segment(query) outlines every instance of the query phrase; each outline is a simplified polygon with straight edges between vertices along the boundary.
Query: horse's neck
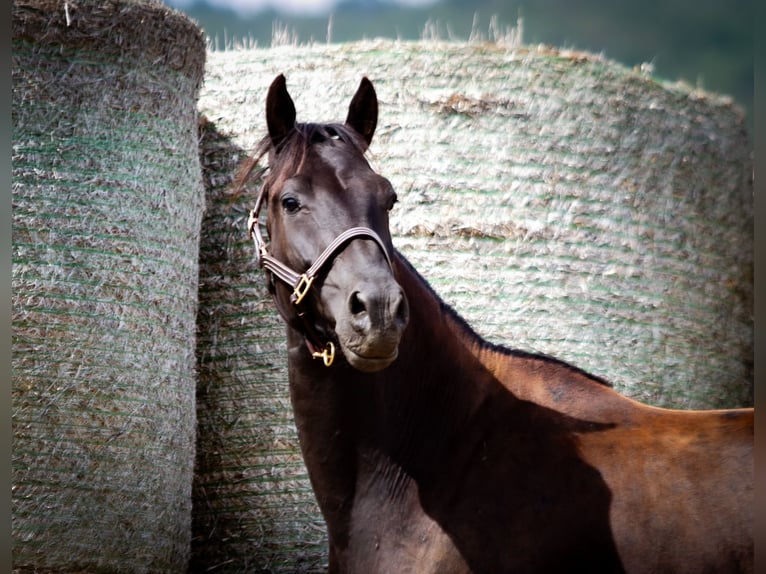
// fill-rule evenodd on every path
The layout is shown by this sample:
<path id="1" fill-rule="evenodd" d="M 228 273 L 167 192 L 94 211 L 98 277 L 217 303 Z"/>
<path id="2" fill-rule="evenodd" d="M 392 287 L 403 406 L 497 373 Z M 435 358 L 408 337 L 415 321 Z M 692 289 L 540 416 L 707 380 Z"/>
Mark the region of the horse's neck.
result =
<path id="1" fill-rule="evenodd" d="M 461 328 L 454 318 L 453 314 L 420 275 L 398 252 L 396 258 L 397 280 L 405 292 L 410 305 L 411 320 L 400 348 L 400 356 L 405 360 L 409 358 L 416 362 L 428 362 L 432 370 L 440 372 L 440 364 L 446 372 L 454 372 L 466 366 L 465 361 L 471 362 L 475 361 L 474 345 L 480 341 L 476 335 Z"/>
<path id="2" fill-rule="evenodd" d="M 405 344 L 399 346 L 403 361 L 414 355 L 413 360 L 431 364 L 431 369 L 438 371 L 441 365 L 442 374 L 456 385 L 470 387 L 470 391 L 475 393 L 484 382 L 491 381 L 496 384 L 514 360 L 510 353 L 500 352 L 481 338 L 464 320 L 445 304 L 418 273 L 401 255 L 397 253 L 397 279 L 404 290 L 410 303 L 412 317 L 406 335 Z M 463 380 L 458 376 L 462 371 L 470 375 Z"/>
<path id="3" fill-rule="evenodd" d="M 293 330 L 289 334 L 291 395 L 297 427 L 300 433 L 305 456 L 319 460 L 340 456 L 337 442 L 343 437 L 343 448 L 355 448 L 353 441 L 374 445 L 379 441 L 381 448 L 416 448 L 411 444 L 402 443 L 410 438 L 431 434 L 435 439 L 439 428 L 457 428 L 483 399 L 483 390 L 492 387 L 493 376 L 472 353 L 456 327 L 445 313 L 443 304 L 426 283 L 398 253 L 395 259 L 397 278 L 410 303 L 410 320 L 399 347 L 399 357 L 393 364 L 379 373 L 364 374 L 342 364 L 328 368 L 306 358 L 302 336 Z"/>
<path id="4" fill-rule="evenodd" d="M 408 477 L 439 468 L 433 460 L 444 453 L 446 441 L 455 439 L 448 434 L 461 426 L 470 411 L 470 403 L 478 401 L 478 395 L 461 388 L 458 382 L 474 383 L 475 377 L 461 376 L 461 355 L 475 362 L 445 322 L 440 302 L 409 265 L 396 258 L 395 265 L 400 269 L 399 278 L 410 303 L 410 322 L 401 341 L 398 360 L 379 373 L 362 373 L 341 362 L 328 368 L 308 357 L 303 336 L 288 327 L 288 345 L 291 401 L 304 459 L 317 498 L 326 520 L 331 540 L 342 547 L 348 535 L 355 492 L 382 476 Z M 391 480 L 400 493 L 408 490 L 409 478 Z"/>
<path id="5" fill-rule="evenodd" d="M 303 338 L 293 331 L 289 343 L 293 348 L 291 361 L 291 387 L 298 426 L 335 432 L 338 427 L 352 425 L 356 415 L 363 413 L 364 423 L 369 427 L 389 428 L 390 416 L 426 417 L 438 410 L 440 419 L 455 423 L 464 422 L 488 396 L 503 391 L 513 400 L 529 401 L 541 406 L 558 410 L 567 415 L 599 418 L 603 409 L 623 408 L 625 400 L 594 377 L 560 361 L 497 348 L 486 343 L 461 319 L 447 307 L 411 265 L 398 252 L 394 258 L 397 278 L 410 303 L 410 320 L 399 347 L 399 356 L 396 362 L 381 372 L 369 375 L 358 372 L 345 365 L 327 369 L 300 352 Z M 564 404 L 558 399 L 563 393 L 571 398 Z"/>
<path id="6" fill-rule="evenodd" d="M 513 399 L 527 401 L 569 416 L 590 418 L 600 420 L 614 416 L 615 411 L 625 412 L 637 406 L 633 401 L 614 392 L 606 382 L 562 361 L 553 358 L 506 349 L 488 343 L 475 333 L 467 323 L 444 304 L 408 262 L 400 265 L 399 281 L 405 289 L 413 311 L 413 329 L 409 334 L 415 349 L 430 357 L 440 357 L 447 369 L 452 383 L 474 400 L 484 398 L 488 389 L 504 388 Z M 461 379 L 460 372 L 470 374 Z M 561 396 L 568 397 L 567 401 L 560 401 Z"/>
<path id="7" fill-rule="evenodd" d="M 482 342 L 442 301 L 427 283 L 401 255 L 396 254 L 397 280 L 404 290 L 410 305 L 410 321 L 399 348 L 399 358 L 389 373 L 381 372 L 385 386 L 397 391 L 389 394 L 396 410 L 413 409 L 413 416 L 426 416 L 438 411 L 438 417 L 460 424 L 486 397 L 486 393 L 497 388 L 495 377 L 481 362 L 476 353 Z M 410 403 L 404 403 L 401 399 L 407 399 Z"/>

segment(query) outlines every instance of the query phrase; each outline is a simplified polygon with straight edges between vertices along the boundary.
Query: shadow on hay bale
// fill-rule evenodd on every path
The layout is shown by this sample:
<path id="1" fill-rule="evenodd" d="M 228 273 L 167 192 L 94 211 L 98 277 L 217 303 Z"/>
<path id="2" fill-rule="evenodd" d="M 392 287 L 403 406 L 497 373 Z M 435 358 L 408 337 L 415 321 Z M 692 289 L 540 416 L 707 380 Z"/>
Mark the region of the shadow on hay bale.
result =
<path id="1" fill-rule="evenodd" d="M 207 193 L 207 206 L 203 220 L 200 253 L 199 303 L 198 324 L 197 462 L 195 470 L 192 557 L 191 570 L 225 572 L 322 571 L 326 544 L 324 525 L 315 502 L 299 450 L 287 389 L 285 327 L 274 311 L 262 274 L 254 259 L 253 244 L 245 232 L 245 223 L 255 197 L 231 194 L 231 185 L 235 172 L 247 154 L 204 117 L 200 123 L 200 156 Z"/>
<path id="2" fill-rule="evenodd" d="M 199 233 L 204 197 L 198 159 L 196 103 L 204 69 L 205 45 L 201 31 L 187 19 L 156 2 L 68 2 L 17 0 L 13 6 L 12 312 L 13 558 L 16 571 L 160 572 L 185 571 L 189 558 L 194 441 L 195 339 Z"/>

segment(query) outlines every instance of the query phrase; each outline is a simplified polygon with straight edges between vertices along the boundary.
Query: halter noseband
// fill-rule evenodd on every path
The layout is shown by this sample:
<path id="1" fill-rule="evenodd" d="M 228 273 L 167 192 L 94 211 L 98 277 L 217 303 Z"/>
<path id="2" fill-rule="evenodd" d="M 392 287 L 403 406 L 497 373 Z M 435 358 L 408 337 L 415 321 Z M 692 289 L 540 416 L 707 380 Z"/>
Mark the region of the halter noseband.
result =
<path id="1" fill-rule="evenodd" d="M 265 196 L 265 186 L 260 191 L 254 207 L 250 213 L 247 224 L 249 236 L 253 239 L 257 254 L 259 267 L 266 269 L 292 289 L 290 301 L 296 308 L 300 306 L 317 276 L 325 265 L 337 256 L 349 241 L 356 238 L 363 238 L 372 239 L 381 249 L 390 268 L 394 269 L 391 260 L 384 243 L 377 233 L 368 227 L 353 227 L 338 235 L 322 252 L 319 256 L 304 273 L 298 273 L 269 254 L 266 244 L 260 231 L 258 218 Z M 335 345 L 330 340 L 325 344 L 322 351 L 318 351 L 316 345 L 310 340 L 313 329 L 307 328 L 304 335 L 308 346 L 313 358 L 321 358 L 326 366 L 331 366 L 334 360 L 335 352 Z M 287 322 L 287 318 L 277 304 L 278 309 Z M 298 315 L 305 318 L 305 313 L 299 311 Z"/>

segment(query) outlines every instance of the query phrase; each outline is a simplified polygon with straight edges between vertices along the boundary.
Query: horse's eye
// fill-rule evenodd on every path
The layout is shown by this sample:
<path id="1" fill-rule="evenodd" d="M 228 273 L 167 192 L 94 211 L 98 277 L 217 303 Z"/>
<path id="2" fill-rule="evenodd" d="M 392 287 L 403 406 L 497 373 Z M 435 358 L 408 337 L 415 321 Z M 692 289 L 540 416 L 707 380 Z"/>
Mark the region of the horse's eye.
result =
<path id="1" fill-rule="evenodd" d="M 390 211 L 393 209 L 395 204 L 398 203 L 398 197 L 396 193 L 393 193 L 390 198 L 389 201 L 388 210 Z"/>
<path id="2" fill-rule="evenodd" d="M 289 213 L 294 213 L 298 211 L 301 206 L 299 201 L 293 197 L 289 196 L 282 199 L 282 206 L 285 211 Z"/>

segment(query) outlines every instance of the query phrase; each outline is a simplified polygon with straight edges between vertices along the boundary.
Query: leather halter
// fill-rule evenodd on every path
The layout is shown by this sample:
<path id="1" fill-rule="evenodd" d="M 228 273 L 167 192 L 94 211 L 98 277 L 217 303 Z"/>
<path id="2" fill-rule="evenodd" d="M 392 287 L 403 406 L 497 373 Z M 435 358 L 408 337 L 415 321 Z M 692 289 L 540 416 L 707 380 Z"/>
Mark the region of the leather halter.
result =
<path id="1" fill-rule="evenodd" d="M 330 340 L 322 347 L 322 351 L 317 350 L 315 331 L 305 317 L 305 311 L 299 308 L 317 276 L 328 262 L 332 261 L 345 247 L 347 243 L 356 238 L 372 239 L 380 247 L 390 268 L 393 269 L 392 263 L 384 242 L 375 231 L 366 227 L 353 227 L 341 233 L 328 245 L 304 273 L 299 273 L 269 254 L 267 246 L 260 231 L 258 218 L 265 196 L 265 187 L 261 187 L 256 203 L 249 216 L 247 224 L 249 236 L 253 239 L 257 254 L 259 267 L 263 268 L 271 273 L 292 289 L 290 301 L 298 310 L 298 316 L 304 318 L 304 337 L 313 358 L 321 358 L 326 366 L 332 366 L 335 354 L 335 346 Z M 289 319 L 278 303 L 275 303 L 284 320 L 289 323 Z"/>

